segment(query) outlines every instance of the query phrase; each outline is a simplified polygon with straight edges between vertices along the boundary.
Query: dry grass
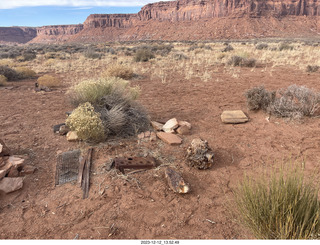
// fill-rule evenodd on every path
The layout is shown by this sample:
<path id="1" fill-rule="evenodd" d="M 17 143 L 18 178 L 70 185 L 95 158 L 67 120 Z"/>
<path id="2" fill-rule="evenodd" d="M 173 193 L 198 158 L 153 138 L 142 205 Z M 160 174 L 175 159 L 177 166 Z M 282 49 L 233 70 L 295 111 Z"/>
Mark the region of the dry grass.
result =
<path id="1" fill-rule="evenodd" d="M 30 78 L 35 78 L 37 76 L 36 72 L 30 69 L 31 68 L 23 67 L 17 67 L 15 70 L 19 73 L 21 78 L 25 79 Z"/>
<path id="2" fill-rule="evenodd" d="M 118 77 L 123 79 L 128 80 L 132 79 L 134 75 L 133 69 L 123 65 L 117 64 L 115 64 L 108 67 L 105 73 L 103 73 L 103 77 Z"/>
<path id="3" fill-rule="evenodd" d="M 5 86 L 7 83 L 7 79 L 4 75 L 0 75 L 0 87 L 3 86 Z"/>
<path id="4" fill-rule="evenodd" d="M 57 87 L 61 86 L 61 82 L 59 78 L 53 76 L 47 75 L 46 75 L 39 77 L 38 80 L 39 85 L 44 86 L 51 88 Z"/>

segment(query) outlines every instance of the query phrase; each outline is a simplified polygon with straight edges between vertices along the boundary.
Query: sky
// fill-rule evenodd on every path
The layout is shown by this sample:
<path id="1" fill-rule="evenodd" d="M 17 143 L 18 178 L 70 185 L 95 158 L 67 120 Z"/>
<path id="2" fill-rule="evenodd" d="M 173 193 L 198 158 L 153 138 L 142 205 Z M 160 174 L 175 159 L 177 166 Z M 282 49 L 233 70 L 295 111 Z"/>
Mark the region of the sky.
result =
<path id="1" fill-rule="evenodd" d="M 20 26 L 39 27 L 37 26 L 52 25 L 75 24 L 83 23 L 90 14 L 102 14 L 125 13 L 136 13 L 140 11 L 141 7 L 149 3 L 160 1 L 144 0 L 99 0 L 0 0 L 0 27 Z M 165 2 L 169 0 L 161 0 Z"/>

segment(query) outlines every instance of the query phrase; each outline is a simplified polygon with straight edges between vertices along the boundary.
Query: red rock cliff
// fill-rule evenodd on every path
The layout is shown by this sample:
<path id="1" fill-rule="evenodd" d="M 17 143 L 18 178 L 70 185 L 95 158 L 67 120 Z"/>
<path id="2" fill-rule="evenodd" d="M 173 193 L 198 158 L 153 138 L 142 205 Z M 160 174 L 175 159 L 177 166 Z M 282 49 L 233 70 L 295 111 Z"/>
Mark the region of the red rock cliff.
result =
<path id="1" fill-rule="evenodd" d="M 83 25 L 81 24 L 77 25 L 61 25 L 45 26 L 37 28 L 37 35 L 73 35 L 78 33 L 83 29 Z"/>
<path id="2" fill-rule="evenodd" d="M 86 20 L 84 23 L 84 28 L 88 28 L 107 27 L 127 28 L 132 26 L 134 20 L 137 19 L 137 14 L 91 14 Z"/>
<path id="3" fill-rule="evenodd" d="M 27 43 L 29 41 L 36 37 L 37 34 L 36 29 L 37 28 L 23 27 L 0 27 L 0 41 L 7 42 Z"/>

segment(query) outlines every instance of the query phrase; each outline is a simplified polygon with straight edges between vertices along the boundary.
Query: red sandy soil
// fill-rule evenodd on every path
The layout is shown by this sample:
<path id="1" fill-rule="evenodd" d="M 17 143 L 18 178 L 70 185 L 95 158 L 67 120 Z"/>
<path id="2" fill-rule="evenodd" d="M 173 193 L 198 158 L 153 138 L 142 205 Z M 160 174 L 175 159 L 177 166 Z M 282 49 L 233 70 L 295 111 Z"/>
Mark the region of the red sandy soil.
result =
<path id="1" fill-rule="evenodd" d="M 247 111 L 244 92 L 251 87 L 264 84 L 267 89 L 275 89 L 284 88 L 292 84 L 302 85 L 320 90 L 319 73 L 308 74 L 301 70 L 292 68 L 276 68 L 273 73 L 263 72 L 263 68 L 257 68 L 254 72 L 249 68 L 241 68 L 240 77 L 236 78 L 222 72 L 223 67 L 211 81 L 205 82 L 198 80 L 186 81 L 179 77 L 166 83 L 146 78 L 132 82 L 142 88 L 140 101 L 149 112 L 152 119 L 162 121 L 173 117 L 188 121 L 193 125 L 192 134 L 183 137 L 183 144 L 179 146 L 169 146 L 159 140 L 155 142 L 140 143 L 135 139 L 107 142 L 96 147 L 93 156 L 93 164 L 91 174 L 91 185 L 88 199 L 83 200 L 81 190 L 74 182 L 55 187 L 54 182 L 57 152 L 80 148 L 84 149 L 88 146 L 83 143 L 68 143 L 66 138 L 53 133 L 52 126 L 65 120 L 65 112 L 71 110 L 65 94 L 66 87 L 47 93 L 33 93 L 33 80 L 12 83 L 13 90 L 0 89 L 0 136 L 14 153 L 28 157 L 28 163 L 38 167 L 37 173 L 25 177 L 23 189 L 9 194 L 0 193 L 0 239 L 72 239 L 76 237 L 80 239 L 250 239 L 255 238 L 237 220 L 233 207 L 234 200 L 233 191 L 242 179 L 244 174 L 256 174 L 266 169 L 276 161 L 280 164 L 282 158 L 305 159 L 306 170 L 318 174 L 319 164 L 318 148 L 320 144 L 319 118 L 309 118 L 298 121 L 288 121 L 271 117 L 268 122 L 266 113 Z M 106 171 L 104 164 L 116 156 L 147 156 L 154 155 L 163 164 L 158 168 L 124 176 L 116 170 Z M 184 160 L 185 151 L 192 139 L 199 136 L 207 141 L 215 154 L 215 165 L 209 170 L 199 170 L 188 167 Z M 180 172 L 186 181 L 190 183 L 191 192 L 184 195 L 174 193 L 170 190 L 164 177 L 164 170 L 168 165 Z M 220 119 L 222 110 L 242 109 L 251 118 L 248 123 L 235 125 L 223 124 Z"/>

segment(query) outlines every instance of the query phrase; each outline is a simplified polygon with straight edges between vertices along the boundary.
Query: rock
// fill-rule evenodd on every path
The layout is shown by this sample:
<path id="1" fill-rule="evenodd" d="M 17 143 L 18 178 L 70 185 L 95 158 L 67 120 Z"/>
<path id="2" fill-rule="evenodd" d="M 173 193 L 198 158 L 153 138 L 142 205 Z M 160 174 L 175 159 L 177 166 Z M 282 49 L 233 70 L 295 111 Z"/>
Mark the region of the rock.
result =
<path id="1" fill-rule="evenodd" d="M 174 192 L 183 194 L 188 193 L 190 189 L 189 186 L 184 180 L 179 173 L 178 173 L 170 168 L 167 168 L 165 171 L 165 176 L 167 180 L 169 186 Z"/>
<path id="2" fill-rule="evenodd" d="M 191 130 L 192 126 L 189 122 L 185 121 L 178 121 L 180 127 L 182 126 L 186 126 L 190 129 L 188 130 Z"/>
<path id="3" fill-rule="evenodd" d="M 156 135 L 163 141 L 171 145 L 178 145 L 182 143 L 182 139 L 178 136 L 170 133 L 160 132 L 159 131 Z"/>
<path id="4" fill-rule="evenodd" d="M 11 178 L 5 177 L 7 178 L 3 178 L 0 182 L 0 191 L 2 191 L 6 193 L 10 193 L 20 189 L 23 187 L 23 178 L 21 177 L 15 178 Z"/>
<path id="5" fill-rule="evenodd" d="M 78 141 L 78 136 L 76 132 L 75 131 L 71 131 L 67 133 L 67 137 L 66 135 L 68 141 L 73 142 L 74 141 Z"/>
<path id="6" fill-rule="evenodd" d="M 247 116 L 243 113 L 244 112 L 240 110 L 237 110 L 233 111 L 225 111 L 221 114 L 221 118 L 222 122 L 227 123 L 233 124 L 244 123 L 248 121 L 248 120 Z"/>
<path id="7" fill-rule="evenodd" d="M 8 147 L 5 145 L 4 141 L 0 139 L 0 156 L 8 156 L 10 155 L 10 151 Z"/>
<path id="8" fill-rule="evenodd" d="M 207 169 L 211 167 L 213 165 L 214 155 L 211 149 L 208 145 L 208 142 L 199 138 L 197 138 L 192 140 L 191 145 L 192 146 L 188 146 L 186 159 L 187 163 L 190 167 L 194 167 L 200 169 Z"/>
<path id="9" fill-rule="evenodd" d="M 2 167 L 1 166 L 0 173 L 0 179 L 4 178 L 7 173 L 9 172 L 12 167 L 13 166 L 11 162 L 7 161 L 5 165 Z"/>
<path id="10" fill-rule="evenodd" d="M 179 124 L 176 118 L 173 118 L 169 120 L 163 125 L 162 130 L 167 133 L 172 133 L 175 131 L 173 130 L 179 127 Z"/>
<path id="11" fill-rule="evenodd" d="M 59 134 L 62 135 L 66 135 L 70 130 L 70 128 L 69 127 L 65 125 L 61 125 L 59 129 Z"/>
<path id="12" fill-rule="evenodd" d="M 2 168 L 5 164 L 4 158 L 0 157 L 0 168 L 1 170 L 1 166 Z"/>
<path id="13" fill-rule="evenodd" d="M 144 137 L 146 138 L 150 137 L 150 133 L 151 135 L 150 131 L 146 131 L 145 133 L 144 131 Z"/>
<path id="14" fill-rule="evenodd" d="M 138 134 L 138 139 L 141 139 L 139 140 L 144 139 L 145 135 L 143 131 L 142 133 Z"/>
<path id="15" fill-rule="evenodd" d="M 12 167 L 7 175 L 7 177 L 19 177 L 19 172 L 18 168 L 14 167 Z"/>
<path id="16" fill-rule="evenodd" d="M 20 173 L 20 176 L 24 176 L 26 175 L 33 174 L 37 169 L 37 168 L 31 165 L 27 165 L 23 166 L 23 167 Z"/>
<path id="17" fill-rule="evenodd" d="M 55 133 L 59 133 L 60 129 L 60 127 L 65 125 L 65 123 L 61 123 L 61 124 L 54 125 L 53 128 L 53 132 Z"/>
<path id="18" fill-rule="evenodd" d="M 160 123 L 155 121 L 151 121 L 151 124 L 153 128 L 157 131 L 161 131 L 163 127 L 163 124 Z"/>
<path id="19" fill-rule="evenodd" d="M 182 135 L 186 135 L 190 134 L 190 130 L 188 126 L 184 125 L 182 126 L 181 126 L 176 130 L 178 134 Z"/>
<path id="20" fill-rule="evenodd" d="M 8 162 L 12 164 L 13 167 L 17 168 L 23 166 L 25 160 L 21 158 L 15 156 L 11 156 L 10 158 L 9 156 Z"/>
<path id="21" fill-rule="evenodd" d="M 150 141 L 156 141 L 157 137 L 156 133 L 152 132 L 151 131 L 150 137 Z"/>

